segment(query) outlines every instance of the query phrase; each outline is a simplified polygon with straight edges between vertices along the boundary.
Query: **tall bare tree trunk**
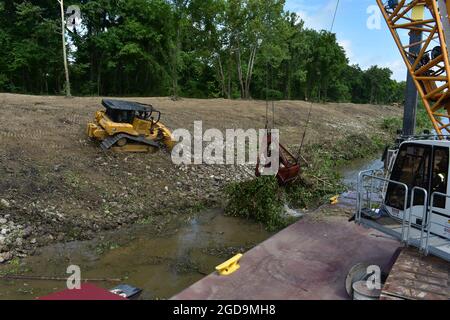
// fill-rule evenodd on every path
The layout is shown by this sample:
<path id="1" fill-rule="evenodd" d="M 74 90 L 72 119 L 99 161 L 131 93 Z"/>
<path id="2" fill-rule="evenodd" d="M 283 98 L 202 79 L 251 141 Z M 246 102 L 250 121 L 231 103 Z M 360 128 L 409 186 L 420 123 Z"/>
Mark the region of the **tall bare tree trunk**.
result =
<path id="1" fill-rule="evenodd" d="M 66 95 L 67 97 L 71 97 L 71 89 L 69 75 L 68 65 L 67 56 L 67 52 L 65 34 L 65 16 L 63 0 L 58 0 L 61 10 L 61 19 L 62 37 L 63 55 L 66 83 Z"/>
<path id="2" fill-rule="evenodd" d="M 236 57 L 237 61 L 237 67 L 238 75 L 241 91 L 241 98 L 244 99 L 246 98 L 246 94 L 245 89 L 243 77 L 241 59 L 241 54 L 239 44 L 237 48 L 237 53 Z"/>
<path id="3" fill-rule="evenodd" d="M 227 91 L 226 79 L 223 67 L 221 58 L 219 54 L 218 55 L 218 61 L 219 69 L 221 80 L 222 91 L 222 95 L 224 98 L 229 96 L 228 92 Z"/>
<path id="4" fill-rule="evenodd" d="M 255 44 L 255 46 L 251 51 L 247 72 L 247 74 L 245 82 L 245 97 L 246 99 L 250 99 L 250 88 L 253 72 L 255 59 L 256 59 L 257 46 Z"/>
<path id="5" fill-rule="evenodd" d="M 230 54 L 228 60 L 228 68 L 227 70 L 228 74 L 227 93 L 227 99 L 229 99 L 229 101 L 232 97 L 232 76 L 233 78 L 232 69 L 232 58 L 231 47 L 230 49 Z"/>

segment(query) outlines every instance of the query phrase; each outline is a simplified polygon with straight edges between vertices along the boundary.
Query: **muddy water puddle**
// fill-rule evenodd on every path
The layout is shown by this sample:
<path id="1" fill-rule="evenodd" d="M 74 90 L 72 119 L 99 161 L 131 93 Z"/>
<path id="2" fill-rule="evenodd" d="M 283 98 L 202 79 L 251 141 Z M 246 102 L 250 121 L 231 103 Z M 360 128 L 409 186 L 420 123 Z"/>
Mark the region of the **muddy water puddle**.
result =
<path id="1" fill-rule="evenodd" d="M 342 177 L 342 182 L 348 190 L 341 194 L 339 200 L 338 206 L 342 208 L 347 208 L 356 209 L 357 189 L 357 185 L 359 177 L 359 173 L 362 171 L 371 170 L 379 170 L 384 168 L 384 164 L 380 156 L 371 160 L 363 159 L 354 161 L 347 165 L 341 168 L 340 173 Z"/>
<path id="2" fill-rule="evenodd" d="M 263 226 L 246 220 L 224 216 L 222 210 L 214 209 L 189 217 L 179 218 L 163 226 L 159 232 L 155 230 L 155 222 L 136 226 L 105 234 L 94 240 L 52 245 L 41 249 L 35 256 L 25 258 L 19 262 L 0 267 L 0 272 L 19 273 L 26 276 L 37 277 L 67 277 L 66 268 L 70 265 L 80 265 L 82 279 L 109 279 L 109 281 L 91 282 L 101 287 L 108 289 L 123 283 L 144 289 L 141 299 L 162 299 L 169 298 L 214 271 L 214 267 L 237 253 L 245 251 L 267 239 L 271 234 L 264 230 Z M 34 299 L 65 288 L 65 281 L 35 280 L 10 280 L 0 279 L 0 299 Z M 114 279 L 121 279 L 120 282 L 110 281 Z"/>
<path id="3" fill-rule="evenodd" d="M 384 168 L 384 164 L 380 156 L 371 160 L 363 159 L 357 160 L 352 162 L 341 169 L 342 180 L 343 184 L 351 190 L 356 190 L 357 186 L 358 175 L 361 171 L 370 170 L 376 170 Z"/>

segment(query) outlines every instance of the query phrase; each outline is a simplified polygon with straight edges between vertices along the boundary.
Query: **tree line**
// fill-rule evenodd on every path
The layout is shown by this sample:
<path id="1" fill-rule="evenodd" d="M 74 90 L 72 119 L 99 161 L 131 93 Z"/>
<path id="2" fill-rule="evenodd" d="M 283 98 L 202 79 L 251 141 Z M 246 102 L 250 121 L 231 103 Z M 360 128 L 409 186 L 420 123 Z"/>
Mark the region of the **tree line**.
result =
<path id="1" fill-rule="evenodd" d="M 86 0 L 75 1 L 65 0 L 65 6 L 79 5 L 81 14 L 81 23 L 66 30 L 67 45 L 72 92 L 77 95 L 124 96 L 159 96 L 242 99 L 301 99 L 313 101 L 327 101 L 383 104 L 403 101 L 405 83 L 391 80 L 392 71 L 375 66 L 363 71 L 358 65 L 350 65 L 345 52 L 332 32 L 308 29 L 298 15 L 284 9 L 285 0 Z M 0 1 L 0 91 L 7 92 L 42 94 L 62 94 L 65 84 L 62 52 L 59 4 L 54 0 Z"/>

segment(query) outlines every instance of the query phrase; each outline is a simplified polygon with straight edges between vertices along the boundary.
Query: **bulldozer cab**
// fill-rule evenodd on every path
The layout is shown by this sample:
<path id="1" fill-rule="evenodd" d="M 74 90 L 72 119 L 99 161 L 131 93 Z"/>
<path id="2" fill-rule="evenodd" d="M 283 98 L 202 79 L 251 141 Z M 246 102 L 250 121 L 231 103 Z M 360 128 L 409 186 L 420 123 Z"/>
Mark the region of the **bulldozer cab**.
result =
<path id="1" fill-rule="evenodd" d="M 154 123 L 158 123 L 160 119 L 160 112 L 156 110 L 150 105 L 133 102 L 117 100 L 103 99 L 102 104 L 106 109 L 106 114 L 111 121 L 118 123 L 127 123 L 132 124 L 136 116 L 137 117 L 142 120 L 152 121 Z M 153 116 L 156 115 L 156 118 Z"/>

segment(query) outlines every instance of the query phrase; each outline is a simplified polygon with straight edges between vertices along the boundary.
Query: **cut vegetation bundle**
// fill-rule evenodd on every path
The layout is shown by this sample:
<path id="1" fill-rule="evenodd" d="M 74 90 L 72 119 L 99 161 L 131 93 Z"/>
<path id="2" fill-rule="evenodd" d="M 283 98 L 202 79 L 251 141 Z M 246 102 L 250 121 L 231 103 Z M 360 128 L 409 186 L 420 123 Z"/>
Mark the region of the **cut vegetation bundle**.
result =
<path id="1" fill-rule="evenodd" d="M 345 188 L 341 182 L 340 169 L 351 161 L 371 156 L 380 152 L 386 144 L 392 141 L 393 136 L 374 133 L 372 135 L 360 134 L 351 134 L 336 141 L 329 141 L 325 143 L 307 145 L 304 149 L 304 156 L 307 162 L 304 166 L 302 174 L 293 182 L 285 186 L 279 186 L 275 177 L 263 177 L 244 182 L 230 184 L 226 190 L 227 200 L 226 213 L 233 216 L 238 216 L 257 221 L 263 223 L 268 230 L 275 230 L 286 226 L 293 219 L 284 214 L 284 208 L 285 204 L 291 207 L 306 210 L 312 209 L 328 202 L 330 198 L 345 191 Z"/>

